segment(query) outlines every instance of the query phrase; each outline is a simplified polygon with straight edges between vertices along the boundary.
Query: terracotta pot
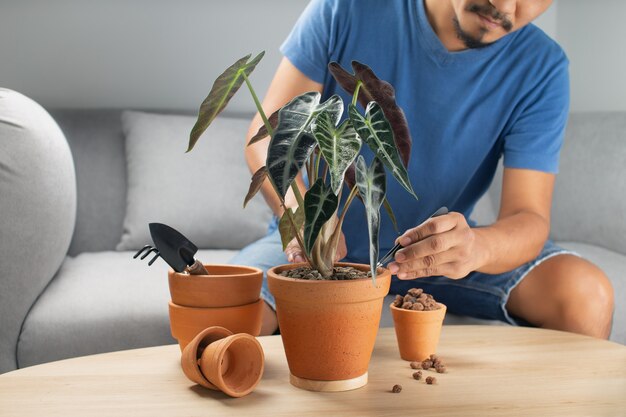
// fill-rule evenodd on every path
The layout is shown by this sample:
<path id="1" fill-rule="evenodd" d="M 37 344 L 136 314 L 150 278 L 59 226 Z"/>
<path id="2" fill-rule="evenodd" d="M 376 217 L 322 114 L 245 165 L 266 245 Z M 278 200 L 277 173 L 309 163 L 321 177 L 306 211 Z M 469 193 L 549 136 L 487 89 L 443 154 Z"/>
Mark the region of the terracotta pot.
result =
<path id="1" fill-rule="evenodd" d="M 239 306 L 215 308 L 197 308 L 180 306 L 171 302 L 169 304 L 169 312 L 171 333 L 174 338 L 178 340 L 181 350 L 197 335 L 203 330 L 212 326 L 220 326 L 229 330 L 234 333 L 246 333 L 256 336 L 260 334 L 262 319 L 263 300 L 260 299 L 253 303 Z"/>
<path id="2" fill-rule="evenodd" d="M 370 278 L 346 281 L 313 281 L 283 277 L 279 275 L 282 271 L 305 265 L 303 264 L 291 264 L 276 267 L 268 270 L 268 280 L 269 288 L 276 300 L 277 316 L 293 385 L 310 390 L 337 391 L 359 388 L 367 383 L 367 371 L 379 326 L 383 300 L 389 290 L 391 276 L 388 270 L 380 268 L 375 287 Z M 369 265 L 340 263 L 336 266 L 351 266 L 368 272 Z"/>
<path id="3" fill-rule="evenodd" d="M 202 331 L 187 344 L 183 351 L 181 358 L 181 364 L 184 374 L 192 381 L 209 389 L 218 390 L 218 388 L 209 381 L 202 373 L 199 366 L 199 362 L 207 346 L 216 341 L 232 335 L 231 331 L 225 328 L 217 326 L 213 326 Z"/>
<path id="4" fill-rule="evenodd" d="M 229 307 L 253 303 L 259 299 L 263 277 L 263 273 L 260 269 L 246 266 L 232 265 L 223 265 L 203 264 L 210 275 L 191 275 L 176 272 L 170 269 L 168 275 L 170 293 L 173 302 L 181 306 L 192 307 Z"/>
<path id="5" fill-rule="evenodd" d="M 422 361 L 429 357 L 430 354 L 436 353 L 446 309 L 445 304 L 437 303 L 442 307 L 436 310 L 426 311 L 405 310 L 390 304 L 400 354 L 401 358 L 408 361 Z"/>
<path id="6" fill-rule="evenodd" d="M 262 376 L 264 368 L 264 356 L 262 348 L 258 341 L 252 336 L 247 334 L 238 334 L 232 335 L 227 329 L 219 327 L 210 327 L 198 334 L 184 349 L 181 359 L 181 363 L 184 373 L 190 380 L 210 389 L 219 390 L 232 397 L 241 397 L 247 395 L 256 387 Z"/>

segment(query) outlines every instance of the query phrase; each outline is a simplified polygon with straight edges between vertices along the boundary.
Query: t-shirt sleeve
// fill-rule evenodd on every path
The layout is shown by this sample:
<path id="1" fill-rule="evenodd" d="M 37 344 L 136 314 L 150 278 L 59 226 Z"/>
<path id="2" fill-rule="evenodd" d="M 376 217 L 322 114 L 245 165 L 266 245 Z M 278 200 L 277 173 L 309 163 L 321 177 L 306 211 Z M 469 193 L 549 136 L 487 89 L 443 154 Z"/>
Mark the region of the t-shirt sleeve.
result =
<path id="1" fill-rule="evenodd" d="M 569 86 L 568 61 L 565 55 L 561 50 L 561 56 L 551 69 L 545 72 L 542 78 L 526 96 L 520 104 L 520 110 L 512 125 L 504 136 L 504 159 L 503 163 L 505 167 L 537 170 L 550 173 L 558 173 L 559 156 L 564 136 L 569 110 Z"/>
<path id="2" fill-rule="evenodd" d="M 312 0 L 307 6 L 297 21 L 291 32 L 281 46 L 280 51 L 292 64 L 313 81 L 323 84 L 337 32 L 338 17 L 341 8 L 345 7 L 345 1 L 339 0 Z"/>

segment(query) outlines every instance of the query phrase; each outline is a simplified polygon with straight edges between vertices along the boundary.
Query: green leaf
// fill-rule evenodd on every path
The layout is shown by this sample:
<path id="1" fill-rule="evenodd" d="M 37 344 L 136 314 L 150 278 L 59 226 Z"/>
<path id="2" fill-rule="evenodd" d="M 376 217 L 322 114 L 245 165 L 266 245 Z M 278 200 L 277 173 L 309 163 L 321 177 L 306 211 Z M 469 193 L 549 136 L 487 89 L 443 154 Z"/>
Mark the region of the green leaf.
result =
<path id="1" fill-rule="evenodd" d="M 243 207 L 245 208 L 247 204 L 258 192 L 261 188 L 264 181 L 267 176 L 267 169 L 264 165 L 256 171 L 253 175 L 251 179 L 251 183 L 247 194 L 244 200 Z"/>
<path id="2" fill-rule="evenodd" d="M 382 203 L 385 198 L 386 188 L 385 172 L 383 164 L 380 159 L 375 158 L 370 167 L 368 168 L 362 156 L 359 156 L 356 165 L 356 184 L 364 202 L 367 220 L 368 231 L 370 242 L 370 263 L 372 278 L 375 283 L 379 249 L 380 209 Z"/>
<path id="3" fill-rule="evenodd" d="M 222 112 L 236 92 L 239 90 L 244 81 L 243 74 L 249 76 L 263 57 L 265 52 L 262 52 L 249 62 L 250 53 L 237 61 L 223 72 L 215 81 L 209 94 L 202 103 L 199 110 L 198 118 L 190 134 L 190 138 L 187 152 L 191 151 L 202 134 L 209 126 L 220 112 Z"/>
<path id="4" fill-rule="evenodd" d="M 393 133 L 389 124 L 379 104 L 375 102 L 370 102 L 366 109 L 365 117 L 360 114 L 354 105 L 349 105 L 349 116 L 359 135 L 368 145 L 375 154 L 391 172 L 401 185 L 412 195 L 417 199 L 410 182 L 406 168 L 402 163 L 393 139 Z"/>
<path id="5" fill-rule="evenodd" d="M 355 75 L 349 73 L 336 62 L 331 62 L 328 66 L 329 70 L 337 82 L 351 95 L 353 95 L 358 81 L 362 83 L 359 93 L 358 100 L 365 109 L 370 101 L 377 101 L 381 106 L 387 119 L 391 125 L 394 135 L 394 139 L 400 155 L 405 167 L 408 167 L 411 151 L 411 138 L 408 123 L 403 111 L 397 104 L 395 94 L 395 90 L 391 84 L 378 78 L 368 65 L 361 64 L 357 61 L 352 61 L 352 67 Z"/>
<path id="6" fill-rule="evenodd" d="M 336 95 L 332 96 L 324 103 L 319 103 L 321 96 L 319 92 L 308 92 L 296 97 L 279 110 L 278 124 L 269 145 L 266 163 L 270 177 L 280 195 L 284 198 L 288 189 L 298 173 L 302 168 L 316 144 L 311 128 L 312 123 L 320 112 L 325 110 L 329 112 L 332 120 L 338 120 L 343 110 L 343 103 L 340 97 Z"/>
<path id="7" fill-rule="evenodd" d="M 247 146 L 249 146 L 263 139 L 269 135 L 265 124 L 263 123 L 257 132 L 250 140 Z M 276 129 L 278 122 L 279 109 L 274 112 L 268 119 L 268 123 L 269 122 L 272 129 Z"/>
<path id="8" fill-rule="evenodd" d="M 383 202 L 383 205 L 388 215 L 389 216 L 393 226 L 396 233 L 400 234 L 395 215 L 391 206 L 387 198 L 385 198 Z"/>
<path id="9" fill-rule="evenodd" d="M 343 183 L 344 175 L 346 171 L 356 158 L 362 146 L 362 142 L 356 131 L 349 120 L 344 121 L 339 127 L 335 126 L 328 112 L 324 111 L 317 116 L 313 131 L 321 152 L 329 168 L 331 185 L 333 191 L 337 196 Z"/>
<path id="10" fill-rule="evenodd" d="M 279 232 L 281 237 L 283 252 L 287 246 L 295 236 L 294 230 L 289 219 L 287 212 L 285 211 L 281 217 L 279 224 Z M 294 214 L 293 209 L 289 208 L 288 209 L 292 214 L 296 228 L 296 230 L 300 230 L 304 223 L 305 217 L 304 212 L 304 208 L 299 205 Z"/>
<path id="11" fill-rule="evenodd" d="M 309 256 L 321 229 L 325 222 L 329 220 L 333 215 L 338 206 L 338 198 L 333 192 L 331 187 L 324 183 L 323 179 L 319 178 L 307 192 L 304 198 L 305 213 L 304 242 L 305 250 Z"/>

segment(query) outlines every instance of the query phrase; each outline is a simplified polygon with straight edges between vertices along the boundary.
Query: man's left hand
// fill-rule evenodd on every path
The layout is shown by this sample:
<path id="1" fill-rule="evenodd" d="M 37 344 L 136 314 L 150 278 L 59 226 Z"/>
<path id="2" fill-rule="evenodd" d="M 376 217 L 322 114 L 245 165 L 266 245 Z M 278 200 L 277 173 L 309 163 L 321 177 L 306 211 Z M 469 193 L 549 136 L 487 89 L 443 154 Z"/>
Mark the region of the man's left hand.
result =
<path id="1" fill-rule="evenodd" d="M 433 276 L 445 276 L 449 278 L 458 279 L 465 277 L 471 272 L 479 268 L 480 264 L 477 248 L 475 231 L 469 226 L 465 218 L 461 213 L 453 212 L 449 214 L 433 218 L 417 227 L 408 230 L 395 241 L 404 247 L 396 253 L 394 262 L 388 265 L 389 270 L 403 280 Z"/>

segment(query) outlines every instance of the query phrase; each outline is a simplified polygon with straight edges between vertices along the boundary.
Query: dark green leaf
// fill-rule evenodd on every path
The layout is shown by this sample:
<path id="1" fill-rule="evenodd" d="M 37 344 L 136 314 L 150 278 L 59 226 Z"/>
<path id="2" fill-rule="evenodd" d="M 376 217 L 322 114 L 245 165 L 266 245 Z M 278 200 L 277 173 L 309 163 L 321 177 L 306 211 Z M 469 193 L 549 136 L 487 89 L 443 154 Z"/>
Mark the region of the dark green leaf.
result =
<path id="1" fill-rule="evenodd" d="M 209 94 L 200 106 L 198 118 L 190 134 L 190 138 L 187 152 L 191 151 L 202 134 L 209 126 L 218 114 L 226 107 L 230 100 L 239 89 L 244 81 L 243 74 L 249 76 L 263 57 L 265 52 L 262 52 L 249 62 L 250 54 L 240 59 L 224 71 L 215 81 Z"/>
<path id="2" fill-rule="evenodd" d="M 338 205 L 338 197 L 333 193 L 332 188 L 324 183 L 323 179 L 319 178 L 307 192 L 304 197 L 305 215 L 304 240 L 305 250 L 310 257 L 314 243 L 324 223 L 332 217 Z"/>
<path id="3" fill-rule="evenodd" d="M 370 263 L 372 278 L 375 283 L 379 249 L 380 209 L 382 203 L 385 198 L 386 189 L 385 172 L 383 164 L 378 158 L 374 158 L 372 165 L 368 168 L 362 156 L 359 156 L 356 164 L 356 183 L 363 200 L 365 208 L 370 242 Z"/>
<path id="4" fill-rule="evenodd" d="M 257 133 L 249 140 L 247 147 L 259 141 L 268 136 L 268 132 L 266 127 L 264 123 L 259 129 Z M 279 109 L 274 112 L 268 119 L 270 126 L 275 130 L 278 123 Z"/>
<path id="5" fill-rule="evenodd" d="M 393 133 L 389 124 L 379 104 L 375 102 L 370 102 L 367 107 L 365 117 L 360 114 L 355 105 L 350 105 L 349 110 L 349 116 L 359 135 L 368 145 L 374 153 L 384 164 L 403 187 L 412 195 L 417 199 L 410 182 L 406 168 L 402 163 L 393 139 Z"/>
<path id="6" fill-rule="evenodd" d="M 296 97 L 280 109 L 278 124 L 269 145 L 266 164 L 268 168 L 269 175 L 281 197 L 284 198 L 288 189 L 310 155 L 316 143 L 311 130 L 311 125 L 318 113 L 324 110 L 328 111 L 332 120 L 338 120 L 343 110 L 343 103 L 338 95 L 333 96 L 323 103 L 319 103 L 321 94 L 317 92 L 308 92 Z"/>
<path id="7" fill-rule="evenodd" d="M 349 120 L 344 121 L 341 126 L 336 127 L 327 111 L 320 113 L 316 119 L 315 125 L 313 130 L 321 152 L 329 168 L 331 184 L 334 193 L 338 194 L 343 183 L 344 174 L 348 168 L 356 158 L 361 148 L 362 142 Z"/>
<path id="8" fill-rule="evenodd" d="M 353 95 L 356 87 L 357 81 L 361 81 L 362 85 L 359 91 L 359 95 L 358 100 L 365 109 L 370 101 L 377 101 L 381 106 L 387 119 L 390 123 L 394 134 L 394 139 L 405 167 L 408 167 L 411 150 L 411 138 L 407 120 L 403 111 L 396 102 L 395 91 L 392 85 L 385 81 L 379 79 L 369 67 L 356 61 L 352 61 L 352 66 L 354 71 L 354 75 L 346 71 L 336 62 L 329 63 L 329 70 L 338 83 L 350 94 Z"/>
<path id="9" fill-rule="evenodd" d="M 283 251 L 285 250 L 287 245 L 292 241 L 295 236 L 294 230 L 286 210 L 281 217 L 279 224 L 279 233 L 280 233 Z M 304 208 L 299 205 L 294 214 L 293 209 L 289 208 L 287 209 L 291 212 L 294 219 L 296 230 L 300 230 L 304 223 Z"/>
<path id="10" fill-rule="evenodd" d="M 258 192 L 261 188 L 264 181 L 267 176 L 267 169 L 264 165 L 256 171 L 253 175 L 251 179 L 251 183 L 247 194 L 244 200 L 243 207 L 245 208 L 247 204 Z"/>

